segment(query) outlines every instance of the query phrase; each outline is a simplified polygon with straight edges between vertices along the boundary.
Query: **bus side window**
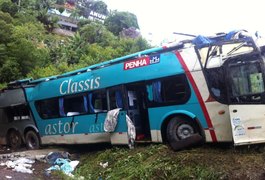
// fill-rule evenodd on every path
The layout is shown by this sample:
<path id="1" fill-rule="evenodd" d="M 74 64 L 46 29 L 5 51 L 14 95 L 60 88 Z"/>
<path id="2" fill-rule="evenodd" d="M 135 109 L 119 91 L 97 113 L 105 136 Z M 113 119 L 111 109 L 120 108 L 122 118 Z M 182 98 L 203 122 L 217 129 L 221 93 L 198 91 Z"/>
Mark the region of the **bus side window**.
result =
<path id="1" fill-rule="evenodd" d="M 25 105 L 19 105 L 17 106 L 7 107 L 3 109 L 3 112 L 7 118 L 9 122 L 21 120 L 25 120 L 30 118 L 28 107 Z"/>
<path id="2" fill-rule="evenodd" d="M 7 112 L 7 108 L 2 108 L 4 109 L 0 109 L 0 122 L 3 123 L 8 123 L 9 121 L 8 115 Z"/>
<path id="3" fill-rule="evenodd" d="M 262 101 L 262 95 L 264 92 L 264 87 L 262 73 L 261 68 L 259 63 L 255 63 L 245 64 L 241 64 L 232 66 L 229 68 L 230 88 L 230 102 L 233 103 L 261 103 Z"/>
<path id="4" fill-rule="evenodd" d="M 70 96 L 62 98 L 59 99 L 60 113 L 61 116 L 69 116 L 71 114 L 75 114 L 75 115 L 87 113 L 88 111 L 87 100 L 87 96 L 85 95 L 77 95 L 75 96 Z"/>
<path id="5" fill-rule="evenodd" d="M 115 90 L 110 90 L 109 93 L 110 106 L 110 110 L 118 108 L 123 108 L 123 103 L 122 94 L 121 90 L 117 89 Z"/>
<path id="6" fill-rule="evenodd" d="M 148 94 L 148 100 L 151 105 L 158 105 L 162 103 L 165 104 L 169 103 L 176 104 L 182 104 L 186 102 L 189 99 L 190 95 L 190 88 L 188 84 L 187 79 L 185 75 L 180 75 L 171 77 L 163 79 L 155 80 L 154 80 L 148 84 L 147 83 L 146 90 Z"/>
<path id="7" fill-rule="evenodd" d="M 97 92 L 89 93 L 89 108 L 91 113 L 106 112 L 107 112 L 107 100 L 106 93 L 103 91 L 99 91 Z"/>
<path id="8" fill-rule="evenodd" d="M 58 118 L 59 116 L 59 100 L 58 98 L 54 98 L 52 99 L 42 100 L 36 101 L 35 105 L 36 105 L 37 112 L 38 112 L 41 118 L 45 119 L 54 118 Z"/>

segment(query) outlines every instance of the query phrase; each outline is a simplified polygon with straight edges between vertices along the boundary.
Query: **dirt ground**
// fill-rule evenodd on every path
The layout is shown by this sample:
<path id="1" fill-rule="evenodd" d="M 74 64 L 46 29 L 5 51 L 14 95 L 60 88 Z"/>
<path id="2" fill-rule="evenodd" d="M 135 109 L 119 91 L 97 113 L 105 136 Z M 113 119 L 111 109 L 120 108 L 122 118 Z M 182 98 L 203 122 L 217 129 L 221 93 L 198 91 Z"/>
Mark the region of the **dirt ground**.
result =
<path id="1" fill-rule="evenodd" d="M 231 145 L 218 145 L 208 144 L 201 147 L 195 148 L 193 149 L 175 152 L 169 149 L 166 152 L 169 157 L 175 158 L 179 156 L 183 157 L 181 163 L 187 164 L 198 163 L 204 166 L 213 168 L 217 171 L 221 173 L 221 179 L 236 179 L 240 180 L 245 179 L 261 180 L 265 179 L 265 146 L 256 146 L 248 147 L 248 146 L 236 148 Z M 73 145 L 71 146 L 43 147 L 39 150 L 31 151 L 27 151 L 24 147 L 18 151 L 12 151 L 4 146 L 0 146 L 0 157 L 4 154 L 11 154 L 13 153 L 37 155 L 46 155 L 51 152 L 68 152 L 72 155 L 73 159 L 71 160 L 79 160 L 80 155 L 90 153 L 94 151 L 103 150 L 111 147 L 103 146 L 87 146 Z M 8 179 L 9 176 L 13 180 L 47 180 L 57 180 L 61 178 L 53 174 L 49 176 L 46 175 L 45 170 L 51 166 L 47 163 L 36 161 L 33 165 L 34 170 L 32 174 L 21 173 L 15 172 L 8 168 L 4 166 L 0 166 L 0 180 Z M 4 160 L 0 159 L 0 163 Z"/>
<path id="2" fill-rule="evenodd" d="M 12 150 L 9 148 L 5 146 L 0 146 L 0 163 L 5 162 L 9 159 L 1 159 L 1 156 L 16 156 L 16 154 L 20 154 L 22 157 L 30 155 L 34 157 L 35 156 L 40 156 L 47 155 L 51 152 L 66 152 L 70 153 L 70 157 L 68 157 L 72 160 L 79 160 L 81 154 L 87 153 L 95 151 L 104 149 L 112 147 L 108 144 L 100 144 L 96 146 L 86 145 L 71 145 L 49 146 L 43 146 L 41 149 L 37 150 L 28 150 L 24 147 L 21 148 L 17 150 Z M 47 163 L 36 160 L 31 169 L 33 169 L 33 174 L 22 173 L 13 171 L 5 166 L 0 166 L 0 180 L 10 179 L 15 180 L 59 180 L 62 178 L 59 178 L 56 174 L 52 173 L 48 175 L 45 170 L 52 166 L 51 165 Z"/>
<path id="3" fill-rule="evenodd" d="M 33 169 L 33 174 L 24 173 L 16 172 L 11 169 L 6 167 L 7 166 L 0 166 L 0 180 L 4 179 L 21 180 L 44 180 L 49 179 L 54 180 L 61 179 L 56 176 L 52 174 L 47 174 L 45 170 L 51 166 L 50 164 L 36 160 L 31 169 Z M 5 162 L 9 159 L 8 158 L 7 156 L 11 156 L 11 157 L 17 154 L 22 154 L 22 158 L 23 156 L 27 157 L 29 155 L 31 156 L 46 155 L 51 152 L 60 152 L 66 150 L 67 152 L 67 149 L 61 148 L 51 148 L 47 147 L 40 150 L 33 150 L 29 151 L 25 148 L 22 148 L 18 150 L 12 150 L 5 146 L 0 146 L 0 157 L 7 157 L 5 158 L 0 159 L 0 163 Z"/>

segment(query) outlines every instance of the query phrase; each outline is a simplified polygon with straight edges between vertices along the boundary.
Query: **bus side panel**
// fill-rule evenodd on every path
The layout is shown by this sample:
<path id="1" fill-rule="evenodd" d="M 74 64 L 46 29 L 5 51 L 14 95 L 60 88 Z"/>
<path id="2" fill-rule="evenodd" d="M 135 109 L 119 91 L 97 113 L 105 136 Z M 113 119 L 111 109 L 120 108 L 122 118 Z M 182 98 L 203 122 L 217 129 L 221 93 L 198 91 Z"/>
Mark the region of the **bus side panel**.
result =
<path id="1" fill-rule="evenodd" d="M 209 91 L 202 71 L 194 71 L 196 72 L 191 72 L 191 73 L 198 88 L 201 94 L 203 100 L 205 104 L 211 120 L 212 122 L 215 133 L 216 133 L 217 141 L 224 142 L 231 142 L 232 140 L 232 135 L 230 119 L 229 110 L 228 106 L 224 104 L 222 104 L 214 100 L 210 97 Z M 206 136 L 206 140 L 209 141 L 209 136 L 206 135 L 209 134 L 208 129 L 205 130 Z"/>
<path id="2" fill-rule="evenodd" d="M 174 114 L 178 115 L 177 112 L 183 115 L 183 112 L 190 112 L 190 114 L 192 114 L 196 116 L 196 117 L 199 121 L 202 128 L 207 129 L 208 127 L 201 108 L 199 104 L 197 103 L 189 103 L 193 100 L 189 100 L 191 101 L 183 105 L 178 105 L 161 107 L 153 108 L 149 108 L 149 117 L 150 125 L 152 140 L 154 142 L 162 142 L 161 128 L 163 123 L 169 115 Z"/>
<path id="3" fill-rule="evenodd" d="M 170 52 L 160 54 L 160 62 L 155 64 L 151 64 L 147 66 L 124 70 L 124 63 L 121 63 L 106 67 L 101 69 L 93 70 L 93 74 L 89 72 L 79 74 L 68 77 L 52 80 L 38 84 L 33 88 L 27 88 L 26 91 L 27 97 L 29 102 L 44 99 L 85 92 L 111 87 L 116 85 L 129 83 L 134 82 L 147 80 L 170 76 L 183 73 L 183 70 L 180 64 L 176 59 L 175 53 Z M 78 88 L 74 87 L 78 84 Z"/>
<path id="4" fill-rule="evenodd" d="M 63 144 L 76 144 L 89 143 L 106 142 L 110 142 L 109 133 L 104 132 L 104 124 L 106 113 L 102 113 L 86 115 L 81 115 L 68 117 L 64 117 L 51 119 L 42 119 L 39 115 L 36 110 L 33 102 L 31 102 L 30 105 L 32 109 L 39 131 L 40 136 L 43 144 L 56 144 L 54 143 Z"/>
<path id="5" fill-rule="evenodd" d="M 117 122 L 117 125 L 114 132 L 111 132 L 110 135 L 111 144 L 128 144 L 128 132 L 126 120 L 126 111 L 120 111 L 119 114 Z"/>

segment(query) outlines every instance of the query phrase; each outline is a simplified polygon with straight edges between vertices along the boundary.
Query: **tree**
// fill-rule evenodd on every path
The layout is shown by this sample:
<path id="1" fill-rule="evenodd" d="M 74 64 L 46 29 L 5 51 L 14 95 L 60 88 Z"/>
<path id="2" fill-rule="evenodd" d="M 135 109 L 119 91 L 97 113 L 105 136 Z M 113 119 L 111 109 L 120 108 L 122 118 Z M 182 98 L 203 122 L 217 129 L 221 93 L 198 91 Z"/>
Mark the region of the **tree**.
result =
<path id="1" fill-rule="evenodd" d="M 80 15 L 81 15 L 87 18 L 89 17 L 91 12 L 95 12 L 103 15 L 108 15 L 108 11 L 106 3 L 102 2 L 104 1 L 94 0 L 76 0 L 78 1 L 74 4 L 76 4 L 78 9 L 80 10 Z"/>
<path id="2" fill-rule="evenodd" d="M 63 51 L 64 51 L 63 55 L 61 59 L 63 60 L 61 61 L 65 61 L 69 64 L 74 64 L 78 63 L 80 58 L 84 53 L 85 47 L 87 46 L 87 42 L 86 41 L 82 39 L 82 38 L 78 31 L 73 37 L 70 37 L 68 42 Z"/>
<path id="3" fill-rule="evenodd" d="M 127 29 L 132 27 L 138 29 L 139 29 L 139 27 L 136 15 L 133 14 L 129 12 L 124 12 L 114 11 L 110 13 L 110 15 L 106 18 L 104 23 L 108 30 L 112 32 L 114 35 L 119 36 L 121 31 L 124 29 Z"/>
<path id="4" fill-rule="evenodd" d="M 111 45 L 117 38 L 109 31 L 106 28 L 103 24 L 95 22 L 91 22 L 90 24 L 86 25 L 80 29 L 80 33 L 83 39 L 89 43 L 90 44 L 97 43 L 101 45 L 102 46 L 111 46 Z"/>
<path id="5" fill-rule="evenodd" d="M 10 1 L 5 1 L 1 3 L 0 6 L 0 10 L 6 13 L 8 13 L 13 17 L 15 16 L 19 9 L 18 6 Z"/>
<path id="6" fill-rule="evenodd" d="M 21 70 L 21 66 L 13 59 L 9 58 L 9 60 L 8 58 L 0 68 L 0 72 L 1 76 L 0 77 L 0 83 L 13 81 L 14 80 L 18 79 L 22 77 Z"/>
<path id="7" fill-rule="evenodd" d="M 21 74 L 24 76 L 37 66 L 43 66 L 48 63 L 49 63 L 50 60 L 49 55 L 49 51 L 43 43 L 45 35 L 45 31 L 42 25 L 40 24 L 26 23 L 26 24 L 18 26 L 13 27 L 11 38 L 12 38 L 12 42 L 10 42 L 9 41 L 7 50 L 8 52 L 8 56 L 10 57 L 20 65 L 21 69 Z"/>
<path id="8" fill-rule="evenodd" d="M 12 25 L 13 18 L 8 14 L 10 13 L 5 13 L 0 11 L 0 28 L 1 26 L 0 31 L 0 43 L 3 44 L 7 46 L 7 43 L 11 41 L 10 36 L 10 32 L 11 32 L 13 28 L 13 23 Z"/>
<path id="9" fill-rule="evenodd" d="M 134 27 L 130 27 L 126 29 L 125 28 L 120 32 L 120 36 L 126 38 L 126 37 L 135 39 L 136 38 L 140 37 L 141 35 L 139 30 L 138 30 Z"/>

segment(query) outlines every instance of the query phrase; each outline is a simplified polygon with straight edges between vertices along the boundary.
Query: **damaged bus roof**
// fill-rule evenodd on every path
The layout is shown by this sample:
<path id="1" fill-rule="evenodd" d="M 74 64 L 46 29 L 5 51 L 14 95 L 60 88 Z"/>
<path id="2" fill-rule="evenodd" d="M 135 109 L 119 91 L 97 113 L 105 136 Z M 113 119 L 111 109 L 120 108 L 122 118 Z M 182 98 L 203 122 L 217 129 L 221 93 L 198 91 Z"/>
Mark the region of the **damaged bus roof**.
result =
<path id="1" fill-rule="evenodd" d="M 13 88 L 25 86 L 34 86 L 39 83 L 52 80 L 66 77 L 83 73 L 115 64 L 125 61 L 129 59 L 137 58 L 148 55 L 152 54 L 159 53 L 166 51 L 175 50 L 181 49 L 189 47 L 195 47 L 196 52 L 198 56 L 203 67 L 210 66 L 220 66 L 224 61 L 230 57 L 244 54 L 248 54 L 252 52 L 260 53 L 265 50 L 264 46 L 259 46 L 255 40 L 244 30 L 240 30 L 238 31 L 232 31 L 228 33 L 220 33 L 215 36 L 208 36 L 210 37 L 200 35 L 196 36 L 192 39 L 185 40 L 175 43 L 170 44 L 167 46 L 153 48 L 142 51 L 121 57 L 100 63 L 83 68 L 69 72 L 58 75 L 47 77 L 42 78 L 34 80 L 31 78 L 14 81 L 8 84 L 8 88 Z"/>

